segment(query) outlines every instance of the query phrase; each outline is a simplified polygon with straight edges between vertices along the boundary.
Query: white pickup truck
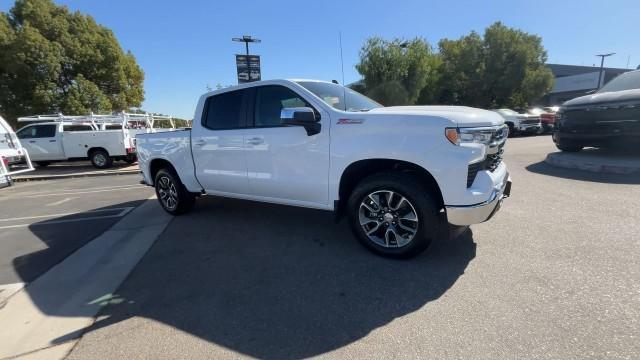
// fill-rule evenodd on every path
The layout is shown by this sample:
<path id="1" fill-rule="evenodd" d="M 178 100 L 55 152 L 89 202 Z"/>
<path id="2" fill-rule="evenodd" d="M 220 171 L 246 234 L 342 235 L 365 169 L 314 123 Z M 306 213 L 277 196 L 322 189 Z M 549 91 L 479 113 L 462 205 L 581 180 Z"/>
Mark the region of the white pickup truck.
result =
<path id="1" fill-rule="evenodd" d="M 508 132 L 502 117 L 494 112 L 465 107 L 433 106 L 412 106 L 384 107 L 370 99 L 338 84 L 311 80 L 271 80 L 240 85 L 207 93 L 198 102 L 192 130 L 137 135 L 139 163 L 146 184 L 154 186 L 161 205 L 170 214 L 181 214 L 191 209 L 197 196 L 206 194 L 328 210 L 347 215 L 357 238 L 367 247 L 377 253 L 393 257 L 409 257 L 425 249 L 447 221 L 454 225 L 465 226 L 486 221 L 494 215 L 510 192 L 511 182 L 506 166 L 502 161 L 503 148 Z"/>

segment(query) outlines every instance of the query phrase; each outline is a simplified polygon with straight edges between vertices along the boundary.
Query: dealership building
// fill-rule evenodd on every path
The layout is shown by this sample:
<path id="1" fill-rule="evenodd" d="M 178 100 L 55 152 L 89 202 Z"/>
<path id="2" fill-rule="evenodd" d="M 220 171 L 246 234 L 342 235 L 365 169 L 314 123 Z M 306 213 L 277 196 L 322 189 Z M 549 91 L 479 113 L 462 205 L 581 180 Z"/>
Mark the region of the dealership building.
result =
<path id="1" fill-rule="evenodd" d="M 542 99 L 543 104 L 552 106 L 559 105 L 566 101 L 586 94 L 598 88 L 598 79 L 600 75 L 600 68 L 596 66 L 584 66 L 553 64 L 547 64 L 547 67 L 553 72 L 555 79 L 554 86 L 550 93 Z M 634 69 L 608 68 L 603 68 L 601 82 L 601 86 L 623 73 L 633 70 Z"/>

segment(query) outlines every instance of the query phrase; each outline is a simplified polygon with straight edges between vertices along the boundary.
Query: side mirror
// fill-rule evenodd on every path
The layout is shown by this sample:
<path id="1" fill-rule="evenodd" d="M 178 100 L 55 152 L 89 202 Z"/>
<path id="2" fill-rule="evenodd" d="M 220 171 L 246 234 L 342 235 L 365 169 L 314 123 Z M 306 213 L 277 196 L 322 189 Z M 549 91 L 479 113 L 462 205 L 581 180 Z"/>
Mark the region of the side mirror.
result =
<path id="1" fill-rule="evenodd" d="M 294 126 L 304 126 L 308 136 L 311 136 L 319 133 L 321 129 L 321 125 L 319 122 L 319 117 L 317 118 L 314 109 L 307 107 L 296 107 L 292 108 L 283 108 L 281 111 L 281 120 L 283 124 Z"/>

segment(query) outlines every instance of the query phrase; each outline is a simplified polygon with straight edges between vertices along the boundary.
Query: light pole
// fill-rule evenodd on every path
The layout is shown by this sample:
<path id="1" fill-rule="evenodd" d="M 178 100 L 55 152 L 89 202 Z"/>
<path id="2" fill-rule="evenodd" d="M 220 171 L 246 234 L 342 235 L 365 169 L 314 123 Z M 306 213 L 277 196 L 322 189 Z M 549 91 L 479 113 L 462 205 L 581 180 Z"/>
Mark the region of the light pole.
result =
<path id="1" fill-rule="evenodd" d="M 603 69 L 604 61 L 605 57 L 609 57 L 610 56 L 615 55 L 615 53 L 609 53 L 605 54 L 601 54 L 595 55 L 601 57 L 601 63 L 600 67 L 599 74 L 597 89 L 599 89 L 601 84 Z"/>
<path id="2" fill-rule="evenodd" d="M 232 41 L 237 42 L 244 42 L 245 44 L 246 54 L 245 61 L 246 59 L 247 70 L 247 74 L 248 76 L 247 81 L 250 81 L 250 77 L 251 69 L 250 71 L 249 50 L 249 43 L 259 43 L 262 41 L 259 39 L 251 37 L 253 36 L 243 35 L 242 38 L 232 38 Z"/>

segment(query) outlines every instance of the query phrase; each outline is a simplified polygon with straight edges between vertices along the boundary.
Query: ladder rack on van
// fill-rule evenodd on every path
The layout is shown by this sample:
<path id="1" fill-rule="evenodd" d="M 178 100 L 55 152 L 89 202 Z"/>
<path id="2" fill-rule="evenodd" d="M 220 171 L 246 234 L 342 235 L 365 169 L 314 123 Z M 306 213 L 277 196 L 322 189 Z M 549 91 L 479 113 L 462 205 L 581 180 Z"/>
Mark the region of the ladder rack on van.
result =
<path id="1" fill-rule="evenodd" d="M 132 126 L 135 128 L 145 128 L 154 133 L 156 122 L 163 121 L 168 121 L 170 125 L 170 129 L 175 129 L 175 122 L 171 116 L 157 115 L 145 113 L 144 114 L 128 113 L 123 112 L 115 114 L 95 114 L 91 113 L 88 115 L 63 115 L 62 113 L 56 114 L 27 116 L 18 118 L 18 122 L 49 122 L 72 123 L 91 123 L 95 128 L 100 129 L 100 125 L 104 124 L 109 125 L 119 124 L 126 128 L 126 126 Z"/>

